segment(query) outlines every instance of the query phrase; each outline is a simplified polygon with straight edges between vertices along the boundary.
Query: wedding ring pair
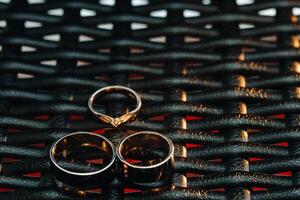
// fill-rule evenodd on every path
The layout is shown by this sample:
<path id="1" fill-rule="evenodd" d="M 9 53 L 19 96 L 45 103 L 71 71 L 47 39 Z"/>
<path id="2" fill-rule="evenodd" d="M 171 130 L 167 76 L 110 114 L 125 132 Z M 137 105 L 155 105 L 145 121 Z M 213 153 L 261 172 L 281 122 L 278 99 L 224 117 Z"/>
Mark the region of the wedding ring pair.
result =
<path id="1" fill-rule="evenodd" d="M 129 135 L 121 140 L 116 147 L 109 139 L 102 135 L 89 132 L 76 132 L 66 135 L 55 142 L 50 149 L 50 158 L 53 175 L 57 183 L 72 187 L 87 188 L 105 187 L 115 173 L 117 159 L 121 164 L 121 173 L 126 182 L 138 185 L 152 185 L 159 182 L 164 184 L 170 180 L 173 171 L 174 153 L 174 147 L 172 141 L 160 133 L 148 131 L 141 131 Z M 129 88 L 121 86 L 109 86 L 96 91 L 90 98 L 88 104 L 90 110 L 102 121 L 116 127 L 132 118 L 136 116 L 141 107 L 141 100 L 139 96 L 136 92 Z M 122 116 L 114 118 L 102 113 L 96 111 L 94 107 L 95 99 L 105 93 L 111 93 L 118 92 L 126 93 L 136 101 L 136 107 Z"/>
<path id="2" fill-rule="evenodd" d="M 51 164 L 54 176 L 57 181 L 69 186 L 84 188 L 90 188 L 104 185 L 112 178 L 116 157 L 122 164 L 122 176 L 129 182 L 136 184 L 144 184 L 168 180 L 172 172 L 174 148 L 172 142 L 166 137 L 158 133 L 144 131 L 146 132 L 138 132 L 130 135 L 121 140 L 116 149 L 111 141 L 102 135 L 88 132 L 77 132 L 69 134 L 61 138 L 52 145 L 50 153 Z M 144 148 L 144 158 L 134 156 L 139 155 Z"/>

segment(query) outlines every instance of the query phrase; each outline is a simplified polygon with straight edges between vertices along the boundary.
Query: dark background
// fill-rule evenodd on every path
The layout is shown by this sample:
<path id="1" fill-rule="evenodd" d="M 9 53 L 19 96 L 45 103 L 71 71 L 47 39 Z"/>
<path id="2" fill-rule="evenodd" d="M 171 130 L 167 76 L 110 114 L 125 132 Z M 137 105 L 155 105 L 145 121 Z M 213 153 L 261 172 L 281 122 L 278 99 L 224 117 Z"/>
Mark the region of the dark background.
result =
<path id="1" fill-rule="evenodd" d="M 45 1 L 1 0 L 0 9 L 0 173 L 1 200 L 49 199 L 76 199 L 57 190 L 50 174 L 47 152 L 51 143 L 67 133 L 82 130 L 102 133 L 105 125 L 96 120 L 87 109 L 87 99 L 95 90 L 108 85 L 125 85 L 137 90 L 143 99 L 143 109 L 137 120 L 121 126 L 132 131 L 147 130 L 159 131 L 170 137 L 176 145 L 175 172 L 173 182 L 174 187 L 140 194 L 140 188 L 129 188 L 117 177 L 112 179 L 110 189 L 104 192 L 104 199 L 162 199 L 259 200 L 300 199 L 300 146 L 299 121 L 300 98 L 299 25 L 300 1 L 294 0 L 211 0 L 134 0 L 99 1 L 95 0 L 49 0 Z M 115 103 L 107 106 L 107 112 L 121 111 L 124 104 Z M 122 136 L 114 133 L 113 138 L 117 140 Z"/>

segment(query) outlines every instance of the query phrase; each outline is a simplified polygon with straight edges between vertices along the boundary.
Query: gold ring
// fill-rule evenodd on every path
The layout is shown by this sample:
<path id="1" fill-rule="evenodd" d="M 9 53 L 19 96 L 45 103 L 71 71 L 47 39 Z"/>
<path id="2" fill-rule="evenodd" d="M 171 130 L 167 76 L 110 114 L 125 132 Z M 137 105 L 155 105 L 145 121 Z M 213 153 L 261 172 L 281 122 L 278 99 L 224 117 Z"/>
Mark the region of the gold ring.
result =
<path id="1" fill-rule="evenodd" d="M 117 147 L 117 156 L 123 165 L 123 174 L 128 183 L 133 183 L 134 185 L 147 186 L 147 185 L 152 186 L 156 183 L 160 182 L 164 184 L 169 184 L 172 176 L 174 165 L 174 146 L 171 140 L 165 136 L 161 134 L 156 132 L 146 131 L 142 131 L 130 135 L 124 138 L 120 142 Z M 145 156 L 144 152 L 148 152 L 153 152 L 152 156 Z M 131 164 L 128 160 L 132 159 L 138 161 Z"/>
<path id="2" fill-rule="evenodd" d="M 90 110 L 97 118 L 106 123 L 110 124 L 115 127 L 117 127 L 123 123 L 127 122 L 131 118 L 135 117 L 141 108 L 142 102 L 141 104 L 141 99 L 137 93 L 133 90 L 127 87 L 116 85 L 112 86 L 108 86 L 100 89 L 93 93 L 90 97 L 88 102 L 88 106 Z M 97 97 L 105 93 L 114 93 L 112 92 L 117 92 L 128 93 L 129 95 L 130 96 L 134 98 L 136 102 L 136 107 L 132 110 L 121 116 L 114 118 L 105 114 L 98 112 L 94 109 L 94 102 Z"/>
<path id="3" fill-rule="evenodd" d="M 115 148 L 112 142 L 105 137 L 101 135 L 89 132 L 76 132 L 65 135 L 54 143 L 52 145 L 49 152 L 51 167 L 51 171 L 55 181 L 58 186 L 64 185 L 68 188 L 76 189 L 84 189 L 95 188 L 101 185 L 106 185 L 109 181 L 112 175 L 112 171 L 114 167 L 116 156 Z M 96 161 L 98 162 L 92 162 L 92 160 Z"/>

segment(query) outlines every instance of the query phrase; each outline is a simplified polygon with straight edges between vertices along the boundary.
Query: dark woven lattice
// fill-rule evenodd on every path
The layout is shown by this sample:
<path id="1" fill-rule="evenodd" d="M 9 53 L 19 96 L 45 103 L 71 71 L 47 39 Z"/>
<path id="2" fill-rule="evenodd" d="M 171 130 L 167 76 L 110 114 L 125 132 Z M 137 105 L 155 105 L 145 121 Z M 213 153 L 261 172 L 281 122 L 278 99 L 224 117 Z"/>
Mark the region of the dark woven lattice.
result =
<path id="1" fill-rule="evenodd" d="M 118 177 L 113 179 L 109 190 L 103 192 L 103 199 L 159 199 L 258 200 L 300 199 L 300 134 L 299 130 L 300 118 L 300 96 L 299 17 L 300 0 L 211 0 L 133 0 L 116 0 L 115 5 L 104 5 L 107 1 L 89 0 L 48 0 L 44 1 L 0 0 L 0 118 L 0 174 L 1 200 L 60 200 L 77 199 L 57 190 L 49 173 L 48 148 L 53 141 L 70 132 L 81 130 L 98 131 L 106 127 L 95 119 L 87 109 L 87 98 L 93 91 L 104 86 L 117 84 L 128 86 L 138 91 L 144 102 L 143 109 L 136 121 L 123 125 L 123 129 L 160 131 L 170 137 L 176 145 L 176 157 L 173 187 L 145 193 L 128 189 Z M 99 199 L 98 195 L 86 199 Z"/>

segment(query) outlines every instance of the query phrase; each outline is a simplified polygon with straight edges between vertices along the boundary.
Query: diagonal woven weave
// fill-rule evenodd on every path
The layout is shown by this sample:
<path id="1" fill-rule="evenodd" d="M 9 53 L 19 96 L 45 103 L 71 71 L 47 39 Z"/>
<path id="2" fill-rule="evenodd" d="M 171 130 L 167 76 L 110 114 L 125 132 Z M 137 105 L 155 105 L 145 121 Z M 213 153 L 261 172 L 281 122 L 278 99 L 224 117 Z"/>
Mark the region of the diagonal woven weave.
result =
<path id="1" fill-rule="evenodd" d="M 118 177 L 113 179 L 109 190 L 102 193 L 104 199 L 124 199 L 128 200 L 145 199 L 158 200 L 162 199 L 241 200 L 300 200 L 300 100 L 299 15 L 300 1 L 294 0 L 137 0 L 118 0 L 112 5 L 106 4 L 113 1 L 93 0 L 0 0 L 0 11 L 0 174 L 1 200 L 63 200 L 78 199 L 57 190 L 49 174 L 48 148 L 51 143 L 65 134 L 80 130 L 100 132 L 106 126 L 95 119 L 87 109 L 87 100 L 90 94 L 100 87 L 117 84 L 128 86 L 138 91 L 144 102 L 143 109 L 136 121 L 123 125 L 123 129 L 160 131 L 170 137 L 176 145 L 175 173 L 172 188 L 153 191 L 128 190 Z M 86 199 L 100 199 L 97 194 Z M 119 103 L 107 109 L 122 107 Z"/>

